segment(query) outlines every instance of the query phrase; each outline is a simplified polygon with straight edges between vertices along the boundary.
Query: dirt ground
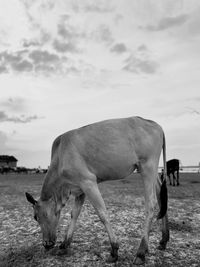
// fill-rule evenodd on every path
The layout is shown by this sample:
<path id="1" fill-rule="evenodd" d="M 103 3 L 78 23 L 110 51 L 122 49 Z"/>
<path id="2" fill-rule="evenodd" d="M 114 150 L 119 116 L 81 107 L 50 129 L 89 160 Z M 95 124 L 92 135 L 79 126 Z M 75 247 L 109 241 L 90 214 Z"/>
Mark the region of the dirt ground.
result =
<path id="1" fill-rule="evenodd" d="M 41 237 L 37 223 L 33 219 L 32 209 L 26 200 L 24 193 L 27 191 L 33 194 L 36 198 L 39 197 L 41 187 L 43 180 L 43 175 L 0 175 L 0 243 L 0 267 L 16 267 L 35 266 L 39 267 L 54 266 L 82 267 L 103 266 L 133 266 L 134 257 L 140 240 L 144 218 L 144 208 L 143 187 L 139 174 L 135 174 L 123 180 L 108 182 L 101 184 L 100 188 L 110 215 L 112 225 L 115 232 L 118 237 L 120 245 L 119 254 L 119 261 L 115 264 L 107 264 L 106 260 L 109 254 L 110 248 L 107 235 L 103 226 L 95 213 L 93 208 L 87 200 L 80 215 L 71 247 L 70 255 L 65 256 L 54 256 L 44 251 L 41 242 Z M 170 241 L 165 251 L 160 251 L 156 248 L 160 239 L 160 223 L 154 219 L 150 238 L 149 253 L 146 259 L 145 267 L 160 266 L 166 267 L 169 266 L 185 267 L 200 266 L 200 174 L 194 173 L 180 173 L 180 180 L 181 185 L 177 187 L 168 186 L 169 196 L 169 205 Z M 62 212 L 60 223 L 58 230 L 58 244 L 61 242 L 70 219 L 70 212 L 73 199 L 71 199 Z"/>

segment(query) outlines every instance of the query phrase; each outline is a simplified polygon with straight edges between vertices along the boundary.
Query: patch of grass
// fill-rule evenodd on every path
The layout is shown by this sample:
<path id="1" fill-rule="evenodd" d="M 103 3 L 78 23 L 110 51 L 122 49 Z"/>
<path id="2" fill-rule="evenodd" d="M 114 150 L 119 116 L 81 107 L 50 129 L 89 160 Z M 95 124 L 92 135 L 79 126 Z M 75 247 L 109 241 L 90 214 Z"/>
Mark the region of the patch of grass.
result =
<path id="1" fill-rule="evenodd" d="M 200 183 L 200 181 L 190 181 L 190 183 L 196 184 Z"/>
<path id="2" fill-rule="evenodd" d="M 106 262 L 110 250 L 110 246 L 107 234 L 104 227 L 98 218 L 93 208 L 87 200 L 83 207 L 82 211 L 79 218 L 71 247 L 71 254 L 67 256 L 53 256 L 49 253 L 45 252 L 41 244 L 41 233 L 31 234 L 38 229 L 37 223 L 33 219 L 32 209 L 26 200 L 24 193 L 27 191 L 33 194 L 36 198 L 39 196 L 44 176 L 40 175 L 0 175 L 0 200 L 1 204 L 0 211 L 0 219 L 1 223 L 0 234 L 1 238 L 0 255 L 0 266 L 5 267 L 45 267 L 53 266 L 84 267 L 100 266 L 108 267 L 112 266 Z M 200 213 L 200 175 L 196 174 L 180 173 L 180 180 L 181 185 L 177 187 L 168 186 L 169 198 L 169 207 L 168 211 L 169 219 L 169 225 L 171 232 L 171 238 L 168 246 L 166 250 L 161 252 L 156 249 L 160 239 L 160 222 L 154 220 L 150 237 L 150 252 L 146 259 L 146 267 L 160 266 L 171 266 L 182 267 L 199 266 L 199 242 L 200 238 L 199 234 L 200 216 L 196 216 Z M 141 238 L 142 228 L 144 220 L 144 192 L 142 180 L 139 174 L 135 174 L 123 180 L 106 182 L 99 185 L 101 191 L 110 215 L 111 224 L 120 244 L 119 253 L 119 261 L 114 265 L 120 267 L 133 266 L 132 264 Z M 70 219 L 70 212 L 73 202 L 71 199 L 69 203 L 63 210 L 58 231 L 58 245 L 62 241 L 68 224 Z"/>
<path id="3" fill-rule="evenodd" d="M 189 222 L 182 221 L 178 222 L 173 220 L 172 218 L 169 223 L 169 226 L 170 230 L 176 231 L 187 232 L 191 233 L 193 232 L 193 228 L 192 228 L 191 224 L 187 223 Z"/>

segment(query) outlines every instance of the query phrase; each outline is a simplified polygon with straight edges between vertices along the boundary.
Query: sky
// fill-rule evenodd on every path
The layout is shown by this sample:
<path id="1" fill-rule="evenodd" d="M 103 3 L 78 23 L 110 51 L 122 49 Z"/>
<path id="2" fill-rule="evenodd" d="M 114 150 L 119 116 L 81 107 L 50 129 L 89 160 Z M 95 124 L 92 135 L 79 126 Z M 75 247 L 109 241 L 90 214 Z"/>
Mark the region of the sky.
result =
<path id="1" fill-rule="evenodd" d="M 198 0 L 96 0 L 0 0 L 0 151 L 2 155 L 14 155 L 18 160 L 18 166 L 46 168 L 50 163 L 50 154 L 52 142 L 58 135 L 75 128 L 104 119 L 139 116 L 156 121 L 163 127 L 166 136 L 167 148 L 167 159 L 176 158 L 180 159 L 183 165 L 197 165 L 200 161 L 200 28 L 200 4 Z"/>

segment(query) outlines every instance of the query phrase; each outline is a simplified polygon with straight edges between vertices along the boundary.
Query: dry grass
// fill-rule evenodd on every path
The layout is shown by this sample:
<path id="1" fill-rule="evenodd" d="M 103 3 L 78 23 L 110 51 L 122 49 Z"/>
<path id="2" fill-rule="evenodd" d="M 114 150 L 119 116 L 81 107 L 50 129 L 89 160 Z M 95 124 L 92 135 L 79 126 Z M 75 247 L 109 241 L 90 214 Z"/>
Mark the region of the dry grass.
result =
<path id="1" fill-rule="evenodd" d="M 0 255 L 0 266 L 8 267 L 43 266 L 61 266 L 76 267 L 83 266 L 87 267 L 96 266 L 131 266 L 140 240 L 144 215 L 144 210 L 143 189 L 140 175 L 136 174 L 124 180 L 104 183 L 99 185 L 109 211 L 112 225 L 115 232 L 119 239 L 120 244 L 119 255 L 119 261 L 115 264 L 107 264 L 106 259 L 109 253 L 110 248 L 106 232 L 88 201 L 86 201 L 78 221 L 76 230 L 71 248 L 71 253 L 67 256 L 53 256 L 43 250 L 41 243 L 41 238 L 37 224 L 33 219 L 32 210 L 30 206 L 25 200 L 24 191 L 30 191 L 36 197 L 38 198 L 43 180 L 43 175 L 0 175 L 0 234 L 1 238 Z M 167 249 L 163 252 L 156 249 L 160 238 L 160 227 L 158 222 L 154 220 L 150 238 L 150 252 L 147 257 L 145 266 L 149 267 L 152 266 L 175 266 L 179 267 L 184 266 L 200 266 L 200 260 L 199 256 L 200 250 L 200 174 L 185 174 L 180 175 L 181 186 L 177 187 L 169 187 L 169 216 L 171 236 Z M 58 231 L 58 243 L 61 242 L 70 218 L 71 200 L 68 205 L 64 208 Z"/>

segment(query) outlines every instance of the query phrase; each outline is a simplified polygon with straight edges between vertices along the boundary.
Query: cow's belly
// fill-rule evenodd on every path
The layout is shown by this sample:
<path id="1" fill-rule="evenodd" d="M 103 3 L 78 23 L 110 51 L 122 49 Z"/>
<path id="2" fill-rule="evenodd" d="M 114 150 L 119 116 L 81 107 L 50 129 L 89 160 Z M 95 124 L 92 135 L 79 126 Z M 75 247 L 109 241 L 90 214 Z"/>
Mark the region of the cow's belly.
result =
<path id="1" fill-rule="evenodd" d="M 129 166 L 124 166 L 120 168 L 121 167 L 117 166 L 114 168 L 112 168 L 102 169 L 96 172 L 95 174 L 97 178 L 97 182 L 99 183 L 108 180 L 116 180 L 124 178 L 130 175 L 137 167 L 137 165 L 131 165 Z"/>
<path id="2" fill-rule="evenodd" d="M 137 167 L 138 162 L 138 158 L 134 154 L 129 151 L 125 153 L 123 150 L 122 152 L 114 153 L 102 153 L 101 155 L 97 154 L 96 156 L 94 155 L 87 159 L 86 163 L 89 170 L 96 175 L 98 183 L 107 180 L 111 180 L 120 179 L 125 177 L 131 174 Z"/>

